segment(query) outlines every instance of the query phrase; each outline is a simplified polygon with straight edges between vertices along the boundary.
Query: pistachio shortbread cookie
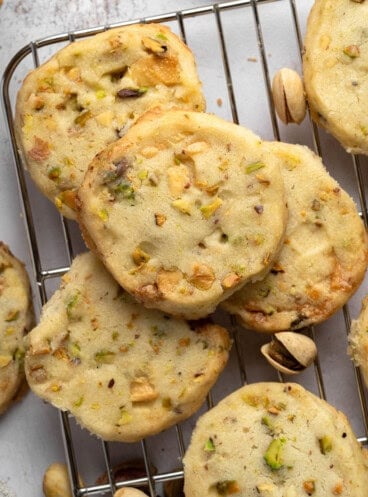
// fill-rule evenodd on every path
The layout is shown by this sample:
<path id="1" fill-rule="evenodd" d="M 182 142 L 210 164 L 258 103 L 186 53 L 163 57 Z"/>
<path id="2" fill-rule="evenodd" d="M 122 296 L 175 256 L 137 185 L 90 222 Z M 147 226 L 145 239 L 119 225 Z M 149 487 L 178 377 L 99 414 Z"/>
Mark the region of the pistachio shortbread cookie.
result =
<path id="1" fill-rule="evenodd" d="M 33 324 L 34 317 L 28 276 L 23 264 L 13 255 L 5 244 L 0 241 L 0 414 L 5 411 L 16 395 L 23 384 L 24 376 L 23 359 L 24 355 L 23 338 Z"/>
<path id="2" fill-rule="evenodd" d="M 81 425 L 105 440 L 132 442 L 157 433 L 188 417 L 199 408 L 227 361 L 230 341 L 226 330 L 216 325 L 191 325 L 184 321 L 172 318 L 154 310 L 148 310 L 134 301 L 116 282 L 93 254 L 85 253 L 75 259 L 69 272 L 64 276 L 61 287 L 44 307 L 39 325 L 30 332 L 25 360 L 27 380 L 34 393 L 61 409 L 70 411 Z"/>
<path id="3" fill-rule="evenodd" d="M 368 116 L 366 110 L 368 99 L 368 81 L 366 77 L 368 60 L 368 2 L 363 0 L 316 0 L 308 18 L 307 30 L 304 43 L 305 51 L 303 58 L 303 66 L 305 87 L 313 119 L 322 126 L 338 140 L 348 152 L 368 154 Z"/>
<path id="4" fill-rule="evenodd" d="M 88 164 L 97 153 L 108 144 L 119 138 L 136 118 L 145 111 L 158 105 L 166 107 L 172 106 L 201 111 L 205 105 L 193 55 L 187 46 L 166 27 L 158 24 L 142 24 L 113 29 L 71 44 L 59 51 L 47 62 L 28 75 L 19 91 L 16 109 L 15 126 L 25 162 L 34 181 L 45 195 L 69 218 L 75 218 L 74 206 L 75 194 L 82 180 Z"/>
<path id="5" fill-rule="evenodd" d="M 361 311 L 357 319 L 353 320 L 348 338 L 349 343 L 348 352 L 356 366 L 360 367 L 365 383 L 368 387 L 368 295 L 363 299 L 362 304 Z"/>
<path id="6" fill-rule="evenodd" d="M 306 147 L 275 142 L 269 144 L 270 152 L 279 157 L 282 163 L 281 168 L 288 200 L 289 216 L 283 247 L 270 272 L 263 280 L 244 287 L 223 304 L 228 311 L 237 315 L 244 326 L 260 331 L 269 332 L 300 328 L 321 322 L 326 319 L 344 305 L 356 290 L 364 278 L 368 259 L 368 249 L 366 232 L 354 202 L 325 169 L 320 158 Z"/>
<path id="7" fill-rule="evenodd" d="M 163 113 L 157 110 L 146 114 L 119 140 L 100 153 L 90 165 L 78 194 L 79 208 L 78 218 L 87 243 L 100 256 L 107 267 L 120 284 L 146 306 L 160 309 L 172 314 L 194 319 L 207 315 L 215 309 L 216 305 L 248 281 L 253 281 L 263 276 L 280 247 L 286 223 L 287 212 L 283 183 L 277 159 L 267 152 L 261 140 L 248 130 L 210 114 L 171 110 Z"/>
<path id="8" fill-rule="evenodd" d="M 199 419 L 184 459 L 184 492 L 186 497 L 220 496 L 233 494 L 240 497 L 299 497 L 303 496 L 324 497 L 366 497 L 368 485 L 368 468 L 366 454 L 357 441 L 345 415 L 298 384 L 290 383 L 254 383 L 246 386 L 231 394 Z"/>

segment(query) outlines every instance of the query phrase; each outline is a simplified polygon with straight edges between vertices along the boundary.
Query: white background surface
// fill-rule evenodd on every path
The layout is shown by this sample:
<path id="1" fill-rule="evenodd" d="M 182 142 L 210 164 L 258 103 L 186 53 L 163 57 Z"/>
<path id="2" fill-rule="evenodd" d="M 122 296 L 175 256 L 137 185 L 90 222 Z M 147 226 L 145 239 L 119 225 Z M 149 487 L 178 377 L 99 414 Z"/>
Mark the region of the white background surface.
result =
<path id="1" fill-rule="evenodd" d="M 4 0 L 0 13 L 0 71 L 2 72 L 13 55 L 28 42 L 53 34 L 193 7 L 212 3 L 205 0 L 136 0 L 132 1 L 106 0 L 51 1 L 47 0 Z M 0 497 L 38 497 L 42 495 L 41 483 L 43 471 L 50 463 L 64 458 L 58 413 L 29 393 L 26 397 L 0 418 Z M 272 139 L 273 135 L 254 25 L 252 15 L 241 16 L 224 14 L 222 18 L 225 31 L 228 35 L 228 50 L 240 123 L 252 129 L 264 138 Z M 328 400 L 348 414 L 358 435 L 365 435 L 355 387 L 354 371 L 346 355 L 346 340 L 343 314 L 339 313 L 318 329 L 317 343 Z M 231 114 L 214 20 L 201 19 L 188 20 L 187 28 L 188 42 L 196 56 L 208 103 L 208 110 L 230 120 Z M 33 276 L 28 245 L 22 217 L 16 177 L 4 120 L 0 115 L 0 238 L 8 244 L 16 255 L 26 262 L 32 280 Z M 288 0 L 283 0 L 260 8 L 268 64 L 271 76 L 279 67 L 286 66 L 300 70 L 300 60 L 291 19 Z M 36 221 L 51 228 L 42 231 L 41 253 L 48 266 L 65 264 L 62 247 L 57 244 L 61 233 L 53 224 L 57 217 L 52 206 L 35 192 L 35 197 L 39 215 Z M 321 133 L 322 147 L 326 164 L 331 174 L 358 200 L 356 185 L 350 158 L 332 138 Z M 103 471 L 102 456 L 95 440 L 76 428 L 77 452 L 81 455 L 80 468 L 83 476 L 90 484 Z M 252 334 L 243 350 L 247 366 L 248 381 L 269 380 L 277 379 L 273 370 L 264 365 L 257 351 L 265 339 L 262 335 Z M 168 470 L 177 466 L 176 448 L 166 441 L 168 433 L 147 442 L 153 460 Z M 311 127 L 307 118 L 302 126 L 279 126 L 282 140 L 312 145 Z M 230 366 L 224 373 L 221 385 L 213 391 L 215 400 L 241 385 L 234 367 Z M 312 0 L 298 0 L 297 5 L 303 30 Z M 356 316 L 360 306 L 360 300 L 367 286 L 363 285 L 350 304 L 351 315 Z M 318 390 L 311 370 L 301 375 L 301 381 L 313 391 Z M 121 459 L 121 446 L 112 443 L 111 452 Z M 189 421 L 187 428 L 189 433 L 193 423 Z M 217 102 L 219 97 L 224 102 L 220 107 Z"/>

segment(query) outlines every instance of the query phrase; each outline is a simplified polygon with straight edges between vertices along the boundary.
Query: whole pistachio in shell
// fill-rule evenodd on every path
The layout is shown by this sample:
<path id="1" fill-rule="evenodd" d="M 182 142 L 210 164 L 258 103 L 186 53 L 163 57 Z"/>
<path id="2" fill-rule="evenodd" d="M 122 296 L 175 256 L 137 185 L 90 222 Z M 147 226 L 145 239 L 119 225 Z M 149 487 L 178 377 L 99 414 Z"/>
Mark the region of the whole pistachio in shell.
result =
<path id="1" fill-rule="evenodd" d="M 298 73 L 292 69 L 286 68 L 282 68 L 275 73 L 272 84 L 272 91 L 273 99 L 276 111 L 279 117 L 285 124 L 292 123 L 300 124 L 304 119 L 306 112 L 306 104 L 303 83 Z"/>
<path id="2" fill-rule="evenodd" d="M 317 355 L 317 349 L 313 340 L 306 336 L 299 333 L 291 332 L 280 332 L 273 335 L 271 342 L 263 345 L 260 350 L 269 363 L 279 371 L 286 374 L 298 374 L 309 366 L 313 361 Z"/>

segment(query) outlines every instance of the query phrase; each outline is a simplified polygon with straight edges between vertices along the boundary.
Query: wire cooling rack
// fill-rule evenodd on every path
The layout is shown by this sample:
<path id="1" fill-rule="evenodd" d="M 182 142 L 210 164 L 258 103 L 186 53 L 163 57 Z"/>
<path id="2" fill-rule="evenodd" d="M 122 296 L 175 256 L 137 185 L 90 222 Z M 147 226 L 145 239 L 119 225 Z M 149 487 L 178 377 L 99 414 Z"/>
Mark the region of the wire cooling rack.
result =
<path id="1" fill-rule="evenodd" d="M 96 34 L 110 28 L 141 22 L 164 22 L 189 45 L 195 54 L 208 105 L 208 110 L 252 129 L 263 138 L 307 144 L 322 156 L 329 171 L 355 199 L 367 227 L 366 186 L 367 166 L 365 158 L 346 154 L 332 137 L 319 130 L 308 117 L 301 126 L 285 126 L 278 121 L 272 104 L 271 81 L 273 73 L 284 65 L 300 71 L 303 33 L 312 0 L 241 0 L 226 2 L 142 19 L 52 36 L 29 43 L 13 57 L 4 73 L 2 84 L 4 106 L 23 206 L 32 259 L 39 304 L 44 304 L 58 285 L 60 277 L 67 271 L 74 256 L 85 249 L 75 223 L 61 218 L 44 198 L 34 188 L 25 172 L 16 144 L 13 121 L 15 95 L 25 74 L 67 43 Z M 197 417 L 223 397 L 246 382 L 286 380 L 281 374 L 274 371 L 262 358 L 259 351 L 261 345 L 269 340 L 267 336 L 239 329 L 231 317 L 219 314 L 214 318 L 227 326 L 233 336 L 234 344 L 229 364 L 207 399 L 207 404 L 190 420 L 137 444 L 105 443 L 90 436 L 79 428 L 69 414 L 60 412 L 61 429 L 64 441 L 65 455 L 74 496 L 113 494 L 116 489 L 126 485 L 144 487 L 151 496 L 180 497 L 180 484 L 176 490 L 174 482 L 182 480 L 183 474 L 181 462 Z M 324 324 L 304 331 L 316 341 L 319 355 L 313 367 L 297 376 L 296 381 L 345 412 L 348 416 L 360 442 L 368 445 L 368 428 L 367 393 L 358 370 L 354 368 L 346 353 L 346 338 L 350 325 L 350 314 L 358 315 L 362 296 L 368 291 L 366 281 L 347 305 Z M 116 466 L 123 461 L 130 462 L 135 471 L 126 470 L 123 482 L 116 471 Z M 134 469 L 137 458 L 143 465 L 143 471 Z M 105 472 L 103 479 L 97 477 Z"/>

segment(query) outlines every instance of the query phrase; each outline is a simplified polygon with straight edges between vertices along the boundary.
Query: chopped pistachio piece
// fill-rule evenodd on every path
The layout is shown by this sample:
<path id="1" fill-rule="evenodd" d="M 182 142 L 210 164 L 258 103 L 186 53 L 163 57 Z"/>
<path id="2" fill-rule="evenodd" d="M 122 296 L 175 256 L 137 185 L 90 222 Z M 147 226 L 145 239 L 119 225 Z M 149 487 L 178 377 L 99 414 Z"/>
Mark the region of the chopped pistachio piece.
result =
<path id="1" fill-rule="evenodd" d="M 108 220 L 109 214 L 108 216 L 108 211 L 105 209 L 100 209 L 102 210 L 98 211 L 98 217 L 104 222 L 106 222 Z"/>
<path id="2" fill-rule="evenodd" d="M 47 173 L 48 178 L 52 180 L 55 180 L 59 179 L 60 175 L 61 175 L 61 171 L 60 167 L 53 167 L 49 169 Z"/>
<path id="3" fill-rule="evenodd" d="M 210 437 L 205 443 L 204 447 L 204 451 L 207 452 L 214 452 L 215 450 L 215 445 L 213 439 Z"/>
<path id="4" fill-rule="evenodd" d="M 74 406 L 76 407 L 80 407 L 82 404 L 84 400 L 84 396 L 81 396 L 79 399 L 74 402 Z"/>
<path id="5" fill-rule="evenodd" d="M 224 480 L 216 483 L 215 487 L 218 494 L 221 495 L 225 495 L 223 496 L 234 494 L 240 491 L 238 483 L 234 480 Z"/>
<path id="6" fill-rule="evenodd" d="M 92 114 L 91 111 L 87 111 L 89 110 L 82 112 L 81 114 L 74 119 L 74 123 L 79 126 L 83 128 L 86 124 L 88 120 L 92 118 Z"/>
<path id="7" fill-rule="evenodd" d="M 102 349 L 102 350 L 95 353 L 95 359 L 97 363 L 104 364 L 110 364 L 113 362 L 115 355 L 115 353 L 111 351 L 104 349 Z"/>
<path id="8" fill-rule="evenodd" d="M 284 464 L 283 461 L 283 448 L 286 442 L 286 439 L 282 437 L 283 438 L 277 438 L 272 440 L 267 449 L 263 457 L 268 466 L 273 470 L 277 470 L 282 468 Z"/>
<path id="9" fill-rule="evenodd" d="M 5 319 L 6 322 L 11 322 L 17 320 L 19 316 L 19 310 L 13 310 L 9 311 Z"/>
<path id="10" fill-rule="evenodd" d="M 132 421 L 133 417 L 132 415 L 125 410 L 121 410 L 121 416 L 117 423 L 120 426 L 128 424 Z"/>
<path id="11" fill-rule="evenodd" d="M 68 318 L 73 318 L 74 311 L 79 299 L 80 295 L 80 293 L 78 292 L 68 298 L 66 302 L 66 311 Z"/>
<path id="12" fill-rule="evenodd" d="M 261 424 L 268 427 L 269 429 L 273 430 L 273 424 L 268 416 L 263 416 L 261 420 Z"/>
<path id="13" fill-rule="evenodd" d="M 147 263 L 150 259 L 150 255 L 145 252 L 138 246 L 139 247 L 136 247 L 132 254 L 132 257 L 135 264 L 139 266 L 140 265 L 144 263 Z"/>
<path id="14" fill-rule="evenodd" d="M 156 54 L 162 54 L 167 51 L 167 45 L 163 44 L 157 40 L 149 37 L 145 37 L 141 40 L 143 45 L 147 51 Z"/>
<path id="15" fill-rule="evenodd" d="M 200 210 L 205 218 L 207 219 L 212 215 L 220 208 L 223 203 L 223 202 L 220 198 L 216 198 L 214 201 L 209 204 L 201 206 Z"/>
<path id="16" fill-rule="evenodd" d="M 80 358 L 80 355 L 81 349 L 78 343 L 74 342 L 69 344 L 69 348 L 68 349 L 70 354 L 75 357 Z"/>
<path id="17" fill-rule="evenodd" d="M 102 99 L 106 97 L 106 95 L 107 95 L 105 90 L 97 90 L 95 94 L 96 94 L 96 98 L 98 99 Z"/>
<path id="18" fill-rule="evenodd" d="M 247 175 L 254 172 L 265 167 L 265 165 L 263 162 L 259 161 L 255 162 L 254 162 L 247 165 L 245 169 Z"/>
<path id="19" fill-rule="evenodd" d="M 156 34 L 156 37 L 165 41 L 167 41 L 167 37 L 162 33 L 160 32 Z"/>
<path id="20" fill-rule="evenodd" d="M 343 49 L 343 53 L 349 57 L 353 59 L 359 57 L 360 53 L 360 50 L 358 46 L 356 45 L 349 45 Z"/>
<path id="21" fill-rule="evenodd" d="M 189 215 L 191 215 L 191 204 L 187 201 L 183 199 L 179 199 L 177 200 L 176 200 L 171 203 L 172 207 L 173 207 L 183 213 Z"/>
<path id="22" fill-rule="evenodd" d="M 113 187 L 113 192 L 119 197 L 117 198 L 130 199 L 135 199 L 135 193 L 134 189 L 130 183 L 126 182 L 120 182 L 120 183 Z"/>
<path id="23" fill-rule="evenodd" d="M 318 440 L 321 453 L 324 454 L 326 454 L 332 450 L 332 440 L 330 436 L 325 435 L 320 439 Z"/>

